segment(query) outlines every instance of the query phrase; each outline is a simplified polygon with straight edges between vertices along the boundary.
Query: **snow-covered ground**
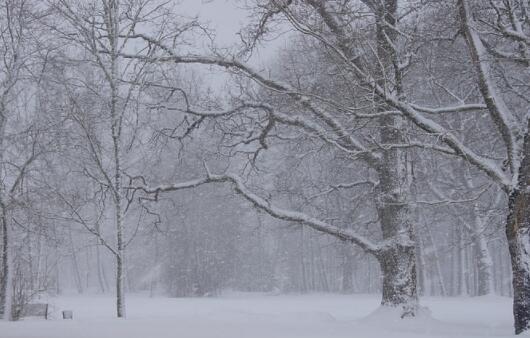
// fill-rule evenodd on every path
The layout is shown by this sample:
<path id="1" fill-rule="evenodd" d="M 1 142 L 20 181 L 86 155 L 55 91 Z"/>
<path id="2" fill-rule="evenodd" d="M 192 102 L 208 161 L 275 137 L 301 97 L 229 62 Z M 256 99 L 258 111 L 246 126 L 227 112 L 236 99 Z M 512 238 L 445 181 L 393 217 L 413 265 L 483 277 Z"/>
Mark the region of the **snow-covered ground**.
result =
<path id="1" fill-rule="evenodd" d="M 278 338 L 282 337 L 325 338 L 357 337 L 366 338 L 462 337 L 507 337 L 512 336 L 511 299 L 499 297 L 467 298 L 426 298 L 421 300 L 432 312 L 431 316 L 413 320 L 393 320 L 380 313 L 368 315 L 378 308 L 379 297 L 374 295 L 283 295 L 231 294 L 213 298 L 151 298 L 139 295 L 129 296 L 127 301 L 128 319 L 120 320 L 114 318 L 114 298 L 102 296 L 72 296 L 50 299 L 52 315 L 51 320 L 29 319 L 17 322 L 0 322 L 0 337 L 5 338 L 164 338 L 194 338 L 198 337 L 233 338 Z M 60 310 L 69 309 L 74 311 L 74 320 L 60 320 Z"/>

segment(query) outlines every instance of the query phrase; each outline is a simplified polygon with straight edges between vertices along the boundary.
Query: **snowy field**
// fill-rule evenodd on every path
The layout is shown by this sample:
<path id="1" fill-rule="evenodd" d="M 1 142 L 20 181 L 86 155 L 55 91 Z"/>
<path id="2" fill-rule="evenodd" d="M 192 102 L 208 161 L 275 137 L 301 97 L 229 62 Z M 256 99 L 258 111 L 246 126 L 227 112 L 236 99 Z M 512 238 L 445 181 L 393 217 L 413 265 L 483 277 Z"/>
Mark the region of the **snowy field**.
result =
<path id="1" fill-rule="evenodd" d="M 114 298 L 101 296 L 78 296 L 64 297 L 48 300 L 53 306 L 50 320 L 28 319 L 17 322 L 0 322 L 0 338 L 177 338 L 201 338 L 205 337 L 226 338 L 262 338 L 296 337 L 313 338 L 372 337 L 376 338 L 451 337 L 512 337 L 511 299 L 498 297 L 472 298 L 424 298 L 422 303 L 430 308 L 432 317 L 403 321 L 390 319 L 383 314 L 370 314 L 378 307 L 379 297 L 374 295 L 295 295 L 281 296 L 246 294 L 229 294 L 221 297 L 211 298 L 151 298 L 138 295 L 128 297 L 128 319 L 120 320 L 114 318 Z M 64 309 L 74 310 L 74 320 L 61 320 L 59 313 Z"/>

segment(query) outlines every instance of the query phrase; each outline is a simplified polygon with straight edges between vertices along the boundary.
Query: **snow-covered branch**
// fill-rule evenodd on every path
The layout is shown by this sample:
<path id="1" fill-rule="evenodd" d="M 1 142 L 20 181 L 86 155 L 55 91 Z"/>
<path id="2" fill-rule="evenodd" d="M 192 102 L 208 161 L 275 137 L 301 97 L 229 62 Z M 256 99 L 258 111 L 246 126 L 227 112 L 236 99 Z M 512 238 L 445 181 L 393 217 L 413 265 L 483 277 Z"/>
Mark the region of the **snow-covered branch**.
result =
<path id="1" fill-rule="evenodd" d="M 503 138 L 507 151 L 511 172 L 515 174 L 518 169 L 518 161 L 517 159 L 520 147 L 519 142 L 522 138 L 522 133 L 515 117 L 507 106 L 491 78 L 491 69 L 489 62 L 486 58 L 487 54 L 486 48 L 483 43 L 474 26 L 474 22 L 470 15 L 467 0 L 459 0 L 460 18 L 472 60 L 478 75 L 478 86 L 492 119 Z"/>
<path id="2" fill-rule="evenodd" d="M 452 113 L 461 112 L 475 111 L 485 109 L 488 107 L 484 104 L 464 104 L 455 106 L 451 106 L 435 108 L 425 107 L 418 105 L 414 104 L 410 104 L 410 106 L 417 110 L 425 113 L 436 114 Z"/>
<path id="3" fill-rule="evenodd" d="M 298 30 L 303 33 L 314 37 L 332 49 L 344 62 L 351 71 L 355 73 L 360 80 L 387 104 L 397 110 L 422 129 L 432 134 L 436 135 L 453 150 L 455 154 L 461 157 L 484 172 L 506 190 L 510 190 L 513 184 L 513 182 L 496 163 L 478 154 L 468 147 L 453 133 L 435 121 L 424 116 L 423 112 L 437 112 L 430 108 L 425 108 L 417 107 L 405 101 L 401 100 L 385 88 L 381 87 L 369 72 L 362 67 L 352 49 L 348 47 L 347 39 L 347 35 L 342 26 L 337 23 L 334 19 L 333 14 L 329 13 L 325 5 L 315 1 L 309 3 L 314 7 L 322 18 L 327 26 L 336 37 L 336 43 L 331 42 L 330 40 L 304 26 L 293 18 L 290 19 Z M 465 105 L 457 108 L 458 110 L 477 109 L 482 108 L 481 104 L 469 106 Z M 441 108 L 440 112 L 450 112 L 456 108 L 448 107 L 450 108 Z"/>
<path id="4" fill-rule="evenodd" d="M 120 55 L 125 58 L 130 58 L 143 60 L 149 62 L 171 62 L 179 64 L 193 64 L 214 65 L 225 68 L 229 70 L 241 73 L 256 82 L 260 85 L 268 89 L 288 96 L 303 108 L 308 110 L 336 133 L 340 139 L 347 147 L 364 153 L 366 149 L 362 143 L 351 135 L 343 125 L 331 114 L 313 103 L 310 96 L 299 93 L 296 89 L 292 88 L 289 84 L 266 77 L 249 65 L 241 61 L 234 58 L 227 58 L 215 56 L 191 55 L 180 56 L 171 49 L 155 39 L 144 35 L 136 35 L 135 37 L 140 38 L 153 45 L 158 47 L 168 54 L 168 56 L 157 56 L 159 57 L 145 55 L 121 53 Z M 379 159 L 374 155 L 370 160 L 375 162 Z"/>
<path id="5" fill-rule="evenodd" d="M 235 192 L 239 194 L 252 204 L 256 208 L 265 212 L 275 218 L 286 221 L 299 223 L 309 227 L 320 232 L 325 233 L 357 245 L 367 252 L 377 254 L 382 248 L 371 241 L 371 240 L 349 229 L 338 227 L 301 212 L 293 211 L 280 208 L 273 205 L 268 201 L 252 192 L 244 183 L 240 177 L 231 174 L 219 175 L 208 173 L 205 178 L 192 180 L 169 185 L 164 185 L 156 187 L 134 186 L 128 188 L 141 190 L 149 194 L 154 194 L 157 196 L 161 193 L 181 190 L 193 188 L 210 183 L 230 183 Z"/>
<path id="6" fill-rule="evenodd" d="M 309 97 L 303 96 L 287 84 L 265 77 L 248 65 L 234 58 L 226 58 L 215 56 L 187 55 L 179 56 L 171 49 L 155 39 L 142 35 L 138 37 L 143 39 L 149 43 L 157 46 L 169 55 L 165 56 L 148 56 L 136 54 L 120 54 L 125 58 L 136 58 L 151 62 L 167 62 L 196 64 L 215 65 L 235 71 L 241 72 L 264 87 L 289 96 L 318 117 L 337 134 L 342 144 L 344 143 L 349 148 L 368 154 L 368 159 L 373 163 L 377 163 L 378 157 L 367 149 L 357 140 L 331 115 L 315 106 Z M 513 182 L 502 170 L 499 165 L 490 160 L 479 155 L 462 143 L 457 136 L 433 120 L 426 117 L 412 105 L 399 99 L 377 84 L 371 75 L 355 62 L 355 58 L 348 58 L 346 53 L 351 53 L 351 50 L 341 50 L 346 48 L 343 42 L 334 47 L 343 57 L 349 68 L 356 73 L 359 78 L 390 106 L 394 108 L 424 130 L 439 136 L 455 153 L 486 173 L 505 189 L 510 190 Z M 336 33 L 339 37 L 343 37 L 342 29 L 333 25 L 337 24 L 332 19 L 331 14 L 325 12 L 326 8 L 318 6 L 322 16 L 329 15 L 327 23 L 332 31 Z M 474 109 L 481 106 L 473 106 Z"/>

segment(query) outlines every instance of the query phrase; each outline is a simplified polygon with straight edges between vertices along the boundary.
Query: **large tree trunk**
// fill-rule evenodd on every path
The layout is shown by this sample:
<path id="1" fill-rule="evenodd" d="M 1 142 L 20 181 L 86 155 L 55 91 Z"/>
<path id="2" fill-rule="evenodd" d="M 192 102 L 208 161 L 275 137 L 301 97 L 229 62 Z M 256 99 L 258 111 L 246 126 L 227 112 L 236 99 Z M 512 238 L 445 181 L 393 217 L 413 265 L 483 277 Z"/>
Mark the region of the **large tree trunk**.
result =
<path id="1" fill-rule="evenodd" d="M 415 316 L 418 307 L 416 265 L 416 253 L 414 227 L 411 221 L 408 199 L 409 186 L 408 181 L 406 155 L 404 151 L 397 149 L 385 151 L 382 163 L 378 169 L 379 179 L 379 185 L 377 189 L 377 210 L 381 224 L 383 238 L 388 247 L 383 250 L 377 257 L 383 274 L 383 289 L 382 306 L 403 307 L 402 317 Z M 382 132 L 381 138 L 383 143 L 398 143 L 402 136 L 400 132 L 400 120 L 395 117 L 386 117 L 380 124 Z"/>
<path id="2" fill-rule="evenodd" d="M 506 231 L 512 266 L 512 278 L 514 297 L 513 304 L 513 308 L 515 332 L 517 334 L 530 330 L 530 204 L 530 193 L 529 189 L 530 177 L 530 136 L 527 131 L 524 140 L 522 162 L 519 169 L 518 184 L 516 188 L 511 192 L 508 203 L 509 213 L 507 218 Z"/>
<path id="3" fill-rule="evenodd" d="M 379 260 L 383 277 L 382 306 L 401 307 L 402 311 L 401 317 L 415 316 L 418 306 L 418 301 L 416 285 L 416 281 L 415 248 L 408 245 L 406 246 L 398 246 L 395 248 L 387 250 L 380 256 Z"/>
<path id="4" fill-rule="evenodd" d="M 383 291 L 381 304 L 384 306 L 401 307 L 402 311 L 401 317 L 414 317 L 418 308 L 416 264 L 416 252 L 414 230 L 410 220 L 409 206 L 407 202 L 406 165 L 404 155 L 401 151 L 395 150 L 386 153 L 384 162 L 379 173 L 380 183 L 378 190 L 378 198 L 377 209 L 382 228 L 383 238 L 389 246 L 379 254 L 378 258 L 383 276 Z"/>
<path id="5" fill-rule="evenodd" d="M 418 308 L 416 264 L 416 252 L 414 230 L 409 218 L 409 209 L 406 199 L 406 195 L 403 191 L 396 193 L 403 188 L 397 178 L 405 174 L 396 169 L 395 164 L 404 164 L 399 161 L 392 161 L 384 165 L 386 175 L 380 174 L 379 198 L 377 208 L 382 227 L 383 237 L 388 244 L 388 248 L 384 249 L 378 256 L 383 276 L 383 283 L 382 306 L 402 307 L 401 317 L 415 316 Z"/>
<path id="6" fill-rule="evenodd" d="M 402 307 L 401 317 L 415 316 L 418 307 L 414 227 L 412 223 L 408 201 L 410 193 L 410 184 L 406 150 L 393 147 L 383 150 L 383 156 L 382 160 L 376 169 L 379 177 L 379 184 L 376 190 L 377 196 L 376 206 L 381 224 L 383 239 L 389 245 L 377 256 L 383 275 L 383 285 L 382 306 Z M 377 76 L 378 85 L 385 88 L 393 74 L 396 85 L 395 92 L 401 97 L 400 76 L 400 71 L 395 68 L 397 57 L 392 43 L 396 40 L 396 30 L 392 27 L 396 24 L 397 6 L 398 0 L 384 0 L 376 10 L 377 53 L 383 69 L 379 69 Z M 403 131 L 406 126 L 402 118 L 397 116 L 386 115 L 379 119 L 380 141 L 383 146 L 387 145 L 402 144 L 406 142 Z M 383 111 L 387 109 L 386 105 L 381 100 L 378 104 L 378 110 Z"/>

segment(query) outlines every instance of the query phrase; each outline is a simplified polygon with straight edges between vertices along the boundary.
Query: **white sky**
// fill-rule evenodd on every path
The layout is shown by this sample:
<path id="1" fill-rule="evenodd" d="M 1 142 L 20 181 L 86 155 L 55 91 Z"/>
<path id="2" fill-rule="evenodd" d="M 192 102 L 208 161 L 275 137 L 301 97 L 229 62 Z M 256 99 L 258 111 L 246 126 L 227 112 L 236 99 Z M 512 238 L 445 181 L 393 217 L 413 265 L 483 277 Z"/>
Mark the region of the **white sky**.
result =
<path id="1" fill-rule="evenodd" d="M 249 20 L 249 14 L 242 6 L 244 1 L 238 0 L 178 0 L 177 8 L 183 15 L 192 16 L 198 15 L 200 21 L 208 23 L 209 27 L 216 31 L 216 42 L 219 47 L 228 47 L 241 41 L 237 34 L 239 30 L 247 24 Z M 250 62 L 256 66 L 262 66 L 268 63 L 285 43 L 285 39 L 279 38 L 273 41 L 270 41 L 259 47 Z"/>
<path id="2" fill-rule="evenodd" d="M 175 9 L 181 15 L 191 17 L 198 16 L 200 22 L 208 25 L 208 27 L 216 32 L 216 38 L 215 43 L 218 48 L 231 47 L 236 44 L 240 44 L 241 40 L 237 34 L 241 29 L 247 25 L 250 19 L 250 13 L 243 8 L 244 0 L 174 0 L 176 3 Z M 266 75 L 270 67 L 276 60 L 275 56 L 281 48 L 285 46 L 287 40 L 284 34 L 282 37 L 262 44 L 253 52 L 251 59 L 245 61 Z M 206 80 L 205 85 L 211 89 L 219 93 L 224 93 L 230 86 L 227 75 L 224 70 L 213 67 L 206 69 L 203 67 L 195 67 L 195 71 L 203 75 Z M 196 41 L 199 45 L 202 42 Z"/>
<path id="3" fill-rule="evenodd" d="M 184 14 L 191 16 L 198 15 L 201 21 L 210 23 L 211 27 L 215 29 L 220 43 L 224 45 L 230 44 L 238 41 L 237 33 L 240 28 L 246 24 L 248 19 L 246 11 L 238 7 L 235 0 L 180 0 L 177 9 Z"/>

